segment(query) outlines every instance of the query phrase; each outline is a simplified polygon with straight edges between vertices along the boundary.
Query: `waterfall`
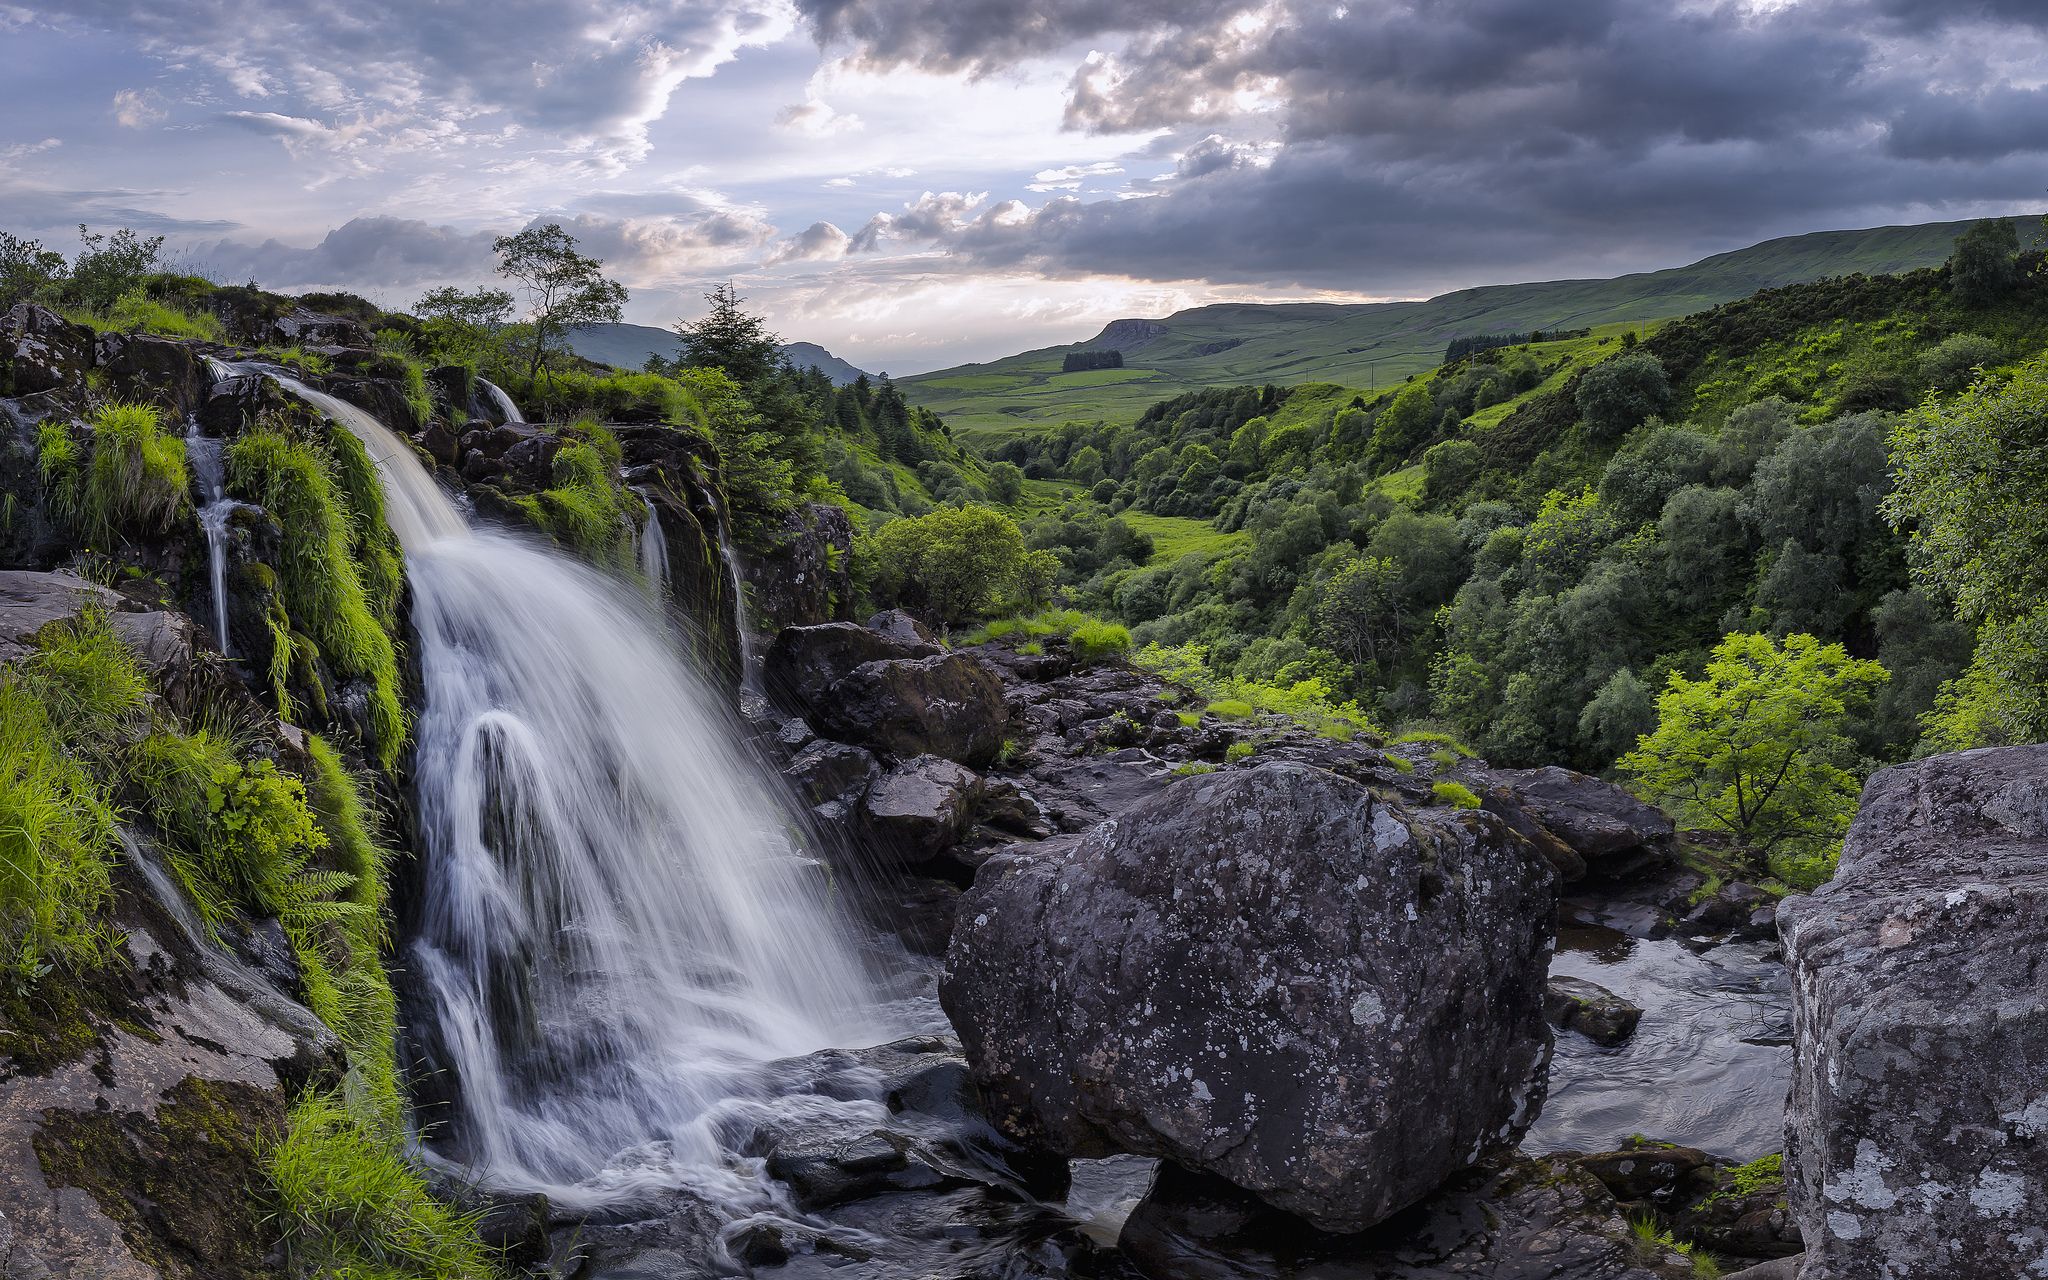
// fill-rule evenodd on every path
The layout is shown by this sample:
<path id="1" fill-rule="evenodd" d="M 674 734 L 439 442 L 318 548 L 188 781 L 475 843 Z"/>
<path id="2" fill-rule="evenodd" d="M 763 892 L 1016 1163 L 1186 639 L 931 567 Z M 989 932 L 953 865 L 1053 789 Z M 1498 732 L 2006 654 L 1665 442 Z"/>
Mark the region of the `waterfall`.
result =
<path id="1" fill-rule="evenodd" d="M 475 380 L 486 392 L 498 407 L 505 422 L 522 424 L 526 421 L 517 405 L 503 389 L 486 379 L 479 377 Z"/>
<path id="2" fill-rule="evenodd" d="M 746 600 L 745 585 L 741 562 L 730 534 L 730 521 L 722 503 L 714 502 L 716 532 L 733 599 L 733 612 L 741 670 L 741 688 L 748 693 L 760 693 L 760 665 L 749 623 Z"/>
<path id="3" fill-rule="evenodd" d="M 665 599 L 670 581 L 668 551 L 657 508 L 650 497 L 643 493 L 641 497 L 645 506 L 645 520 L 640 532 L 638 550 L 638 566 L 651 597 L 659 603 Z"/>
<path id="4" fill-rule="evenodd" d="M 201 435 L 197 418 L 188 421 L 186 440 L 187 458 L 202 499 L 196 516 L 208 547 L 210 580 L 216 640 L 222 657 L 233 657 L 228 629 L 228 604 L 225 569 L 229 518 L 241 504 L 225 497 L 222 441 Z M 209 359 L 218 379 L 222 366 Z"/>
<path id="5" fill-rule="evenodd" d="M 764 1092 L 760 1070 L 773 1059 L 887 1035 L 862 959 L 827 905 L 822 877 L 793 842 L 799 824 L 783 808 L 710 687 L 683 663 L 647 600 L 621 582 L 517 536 L 469 527 L 413 451 L 367 412 L 269 373 L 361 438 L 381 470 L 391 521 L 405 552 L 425 700 L 417 729 L 415 789 L 424 867 L 419 929 L 407 961 L 432 1012 L 429 1032 L 460 1093 L 442 1148 L 488 1186 L 544 1191 L 559 1203 L 584 1206 L 662 1186 L 729 1187 L 736 1198 L 762 1193 L 733 1171 L 713 1132 L 716 1108 Z"/>

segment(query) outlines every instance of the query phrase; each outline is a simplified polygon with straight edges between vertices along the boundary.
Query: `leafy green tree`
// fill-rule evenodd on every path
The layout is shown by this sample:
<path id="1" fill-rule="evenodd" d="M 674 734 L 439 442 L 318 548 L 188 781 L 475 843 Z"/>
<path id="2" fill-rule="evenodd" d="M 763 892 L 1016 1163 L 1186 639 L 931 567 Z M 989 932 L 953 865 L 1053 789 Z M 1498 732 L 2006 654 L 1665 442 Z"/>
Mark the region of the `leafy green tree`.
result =
<path id="1" fill-rule="evenodd" d="M 500 339 L 510 321 L 514 300 L 509 291 L 487 288 L 466 290 L 445 286 L 428 291 L 413 305 L 412 314 L 423 322 L 425 343 L 442 361 L 467 365 L 480 370 L 495 364 L 502 353 Z"/>
<path id="2" fill-rule="evenodd" d="M 1943 699 L 1946 725 L 1930 725 L 1930 736 L 1945 748 L 2048 739 L 2048 556 L 2048 506 L 2035 498 L 2048 487 L 2048 360 L 2034 360 L 2001 385 L 1980 384 L 1947 401 L 1931 401 L 1896 422 L 1889 441 L 1897 485 L 1883 502 L 1886 516 L 1911 535 L 1916 568 L 1940 593 L 1954 598 L 1960 617 L 1978 628 L 1978 650 L 1969 672 Z"/>
<path id="3" fill-rule="evenodd" d="M 765 320 L 744 310 L 744 299 L 728 281 L 703 296 L 710 307 L 705 316 L 694 322 L 679 320 L 674 327 L 679 343 L 678 363 L 683 367 L 717 368 L 742 388 L 752 389 L 762 383 L 783 364 L 780 337 L 768 329 Z"/>
<path id="4" fill-rule="evenodd" d="M 1580 713 L 1579 732 L 1591 756 L 1600 760 L 1613 760 L 1626 752 L 1644 735 L 1652 731 L 1657 723 L 1657 709 L 1653 695 L 1631 670 L 1625 667 L 1614 672 Z"/>
<path id="5" fill-rule="evenodd" d="M 1008 517 L 987 507 L 942 507 L 922 516 L 892 520 L 857 543 L 855 565 L 876 604 L 898 605 L 937 625 L 950 627 L 966 621 L 1041 605 L 1058 571 L 1058 558 L 1048 551 L 1027 551 L 1019 525 Z"/>
<path id="6" fill-rule="evenodd" d="M 1639 794 L 1670 809 L 1688 826 L 1723 831 L 1766 857 L 1814 858 L 1840 839 L 1854 813 L 1859 789 L 1854 748 L 1847 734 L 1853 717 L 1889 676 L 1879 663 L 1850 658 L 1841 646 L 1798 633 L 1779 643 L 1764 635 L 1737 633 L 1724 637 L 1698 681 L 1675 672 L 1657 702 L 1658 726 L 1618 763 Z"/>
<path id="7" fill-rule="evenodd" d="M 586 325 L 619 322 L 628 293 L 624 286 L 602 275 L 602 261 L 577 252 L 575 239 L 554 222 L 495 239 L 494 248 L 499 258 L 498 273 L 515 282 L 525 295 L 531 331 L 524 355 L 526 377 L 537 380 L 550 353 L 563 348 L 568 330 Z"/>
<path id="8" fill-rule="evenodd" d="M 1427 501 L 1439 504 L 1448 502 L 1464 492 L 1478 475 L 1482 464 L 1481 452 L 1477 444 L 1468 440 L 1448 440 L 1433 446 L 1424 453 L 1422 460 L 1424 471 L 1424 496 Z"/>
<path id="9" fill-rule="evenodd" d="M 1315 609 L 1316 642 L 1355 666 L 1377 669 L 1408 634 L 1399 565 L 1383 556 L 1351 559 L 1325 584 Z"/>
<path id="10" fill-rule="evenodd" d="M 1023 478 L 1023 473 L 1016 464 L 1006 461 L 1000 461 L 991 465 L 988 472 L 987 491 L 990 501 L 1002 505 L 1015 505 L 1021 497 Z"/>
<path id="11" fill-rule="evenodd" d="M 1594 439 L 1613 439 L 1637 427 L 1651 415 L 1661 411 L 1670 400 L 1671 391 L 1664 365 L 1653 355 L 1640 349 L 1607 360 L 1581 374 L 1574 395 L 1583 420 Z"/>
<path id="12" fill-rule="evenodd" d="M 1440 417 L 1432 392 L 1424 379 L 1418 379 L 1403 387 L 1379 414 L 1376 420 L 1370 448 L 1371 457 L 1380 464 L 1389 464 L 1405 460 L 1414 449 L 1435 430 Z"/>
<path id="13" fill-rule="evenodd" d="M 39 241 L 21 238 L 0 230 L 0 312 L 23 302 L 45 301 L 53 296 L 66 275 L 66 262 L 61 254 L 44 248 Z"/>
<path id="14" fill-rule="evenodd" d="M 1980 307 L 1997 302 L 2016 286 L 2021 276 L 2017 260 L 2019 245 L 2016 226 L 2010 218 L 1978 220 L 1958 237 L 1948 263 L 1951 290 L 1957 300 L 1967 306 Z"/>
<path id="15" fill-rule="evenodd" d="M 680 371 L 676 378 L 696 398 L 719 456 L 721 478 L 743 540 L 759 542 L 791 500 L 794 480 L 790 463 L 776 454 L 774 438 L 765 429 L 761 417 L 739 387 L 718 369 L 694 368 Z"/>
<path id="16" fill-rule="evenodd" d="M 149 274 L 159 269 L 164 236 L 139 237 L 126 227 L 108 234 L 94 233 L 80 223 L 81 251 L 74 257 L 64 291 L 90 311 L 105 313 L 125 294 L 140 288 Z"/>

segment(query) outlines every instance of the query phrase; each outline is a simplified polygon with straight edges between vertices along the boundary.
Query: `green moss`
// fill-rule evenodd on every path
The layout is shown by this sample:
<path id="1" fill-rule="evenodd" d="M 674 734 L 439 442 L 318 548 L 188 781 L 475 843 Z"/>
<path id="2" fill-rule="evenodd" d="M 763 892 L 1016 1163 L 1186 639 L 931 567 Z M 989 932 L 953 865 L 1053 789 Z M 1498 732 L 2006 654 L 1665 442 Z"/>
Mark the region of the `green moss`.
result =
<path id="1" fill-rule="evenodd" d="M 1128 653 L 1133 642 L 1129 630 L 1121 625 L 1088 618 L 1075 628 L 1069 638 L 1075 656 L 1083 661 L 1092 662 Z"/>
<path id="2" fill-rule="evenodd" d="M 51 1112 L 33 1139 L 38 1162 L 49 1185 L 82 1189 L 120 1229 L 128 1248 L 167 1277 L 200 1276 L 237 1280 L 275 1274 L 263 1262 L 277 1236 L 267 1197 L 252 1193 L 247 1181 L 283 1130 L 283 1107 L 274 1092 L 247 1084 L 187 1078 L 171 1090 L 152 1117 L 136 1112 Z"/>
<path id="3" fill-rule="evenodd" d="M 192 311 L 164 302 L 152 299 L 138 290 L 122 295 L 99 324 L 93 327 L 129 332 L 151 333 L 173 338 L 217 342 L 224 340 L 222 325 L 213 314 L 202 311 Z"/>
<path id="4" fill-rule="evenodd" d="M 1210 773 L 1217 771 L 1217 767 L 1206 763 L 1190 761 L 1179 765 L 1172 771 L 1175 776 L 1193 776 Z"/>
<path id="5" fill-rule="evenodd" d="M 1257 709 L 1248 701 L 1237 698 L 1227 698 L 1210 702 L 1205 709 L 1206 714 L 1229 720 L 1249 719 L 1257 714 Z"/>
<path id="6" fill-rule="evenodd" d="M 1745 1198 L 1774 1190 L 1782 1190 L 1784 1181 L 1783 1153 L 1773 1153 L 1753 1161 L 1723 1171 L 1720 1184 L 1714 1192 L 1703 1199 L 1697 1207 L 1703 1209 L 1720 1201 Z"/>
<path id="7" fill-rule="evenodd" d="M 1383 757 L 1386 763 L 1402 774 L 1412 774 L 1415 767 L 1413 762 L 1402 756 L 1390 753 Z"/>
<path id="8" fill-rule="evenodd" d="M 1226 750 L 1225 757 L 1227 763 L 1236 763 L 1249 758 L 1254 754 L 1255 749 L 1252 744 L 1244 742 L 1231 743 Z"/>
<path id="9" fill-rule="evenodd" d="M 1463 809 L 1477 809 L 1481 807 L 1480 799 L 1467 787 L 1454 781 L 1439 781 L 1432 786 L 1432 795 L 1439 802 Z"/>
<path id="10" fill-rule="evenodd" d="M 512 499 L 514 505 L 531 524 L 556 543 L 595 563 L 624 570 L 632 567 L 634 537 L 633 512 L 638 510 L 637 500 L 617 479 L 621 454 L 616 437 L 596 423 L 580 423 L 568 428 L 569 438 L 558 450 L 552 462 L 551 488 Z"/>
<path id="11" fill-rule="evenodd" d="M 1183 728 L 1195 728 L 1200 724 L 1201 716 L 1200 712 L 1184 711 L 1176 712 L 1177 719 Z"/>
<path id="12" fill-rule="evenodd" d="M 404 744 L 407 723 L 400 703 L 396 647 L 382 619 L 395 617 L 395 578 L 374 554 L 358 558 L 357 545 L 371 546 L 377 540 L 359 529 L 340 476 L 362 489 L 360 452 L 340 444 L 331 457 L 267 427 L 244 433 L 227 451 L 229 485 L 240 496 L 267 509 L 283 529 L 278 596 L 289 619 L 317 644 L 319 653 L 341 677 L 364 679 L 370 686 L 372 748 L 383 767 L 393 767 Z M 274 686 L 281 671 L 274 651 L 271 674 Z M 372 598 L 370 581 L 377 584 L 380 597 Z M 274 641 L 281 628 L 272 622 Z"/>

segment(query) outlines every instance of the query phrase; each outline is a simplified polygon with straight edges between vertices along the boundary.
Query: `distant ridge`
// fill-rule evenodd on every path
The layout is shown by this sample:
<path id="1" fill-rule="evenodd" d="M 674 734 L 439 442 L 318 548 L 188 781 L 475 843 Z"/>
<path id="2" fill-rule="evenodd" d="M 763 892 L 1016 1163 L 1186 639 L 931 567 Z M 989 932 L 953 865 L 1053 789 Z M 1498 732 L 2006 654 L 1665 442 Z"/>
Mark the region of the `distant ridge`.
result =
<path id="1" fill-rule="evenodd" d="M 642 369 L 650 355 L 673 356 L 677 348 L 676 336 L 671 330 L 643 325 L 620 323 L 585 326 L 570 332 L 569 341 L 576 354 L 594 362 L 631 370 Z M 863 371 L 814 343 L 796 342 L 782 346 L 783 354 L 798 368 L 818 368 L 836 385 L 845 385 L 864 375 Z"/>
<path id="2" fill-rule="evenodd" d="M 1697 312 L 1768 288 L 1833 276 L 1894 274 L 1944 262 L 1967 221 L 1816 233 L 1775 239 L 1675 268 L 1599 280 L 1568 280 L 1467 288 L 1424 301 L 1368 304 L 1214 304 L 1158 318 L 1114 319 L 1091 339 L 902 379 L 906 399 L 942 414 L 955 429 L 983 437 L 1051 426 L 1069 420 L 1133 421 L 1149 404 L 1204 386 L 1328 382 L 1357 387 L 1383 386 L 1437 366 L 1451 337 L 1652 320 Z M 1067 354 L 1108 349 L 1123 353 L 1124 368 L 1064 372 Z M 2024 244 L 2041 241 L 2041 223 L 2033 214 L 2016 217 Z"/>

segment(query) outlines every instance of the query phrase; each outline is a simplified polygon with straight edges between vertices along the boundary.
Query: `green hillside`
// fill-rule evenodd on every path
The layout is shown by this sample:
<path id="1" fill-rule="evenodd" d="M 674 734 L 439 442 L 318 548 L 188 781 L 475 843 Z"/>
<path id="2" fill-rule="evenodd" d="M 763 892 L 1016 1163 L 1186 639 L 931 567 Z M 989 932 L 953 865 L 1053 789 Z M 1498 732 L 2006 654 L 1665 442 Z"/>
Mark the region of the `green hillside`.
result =
<path id="1" fill-rule="evenodd" d="M 1791 236 L 1707 258 L 1688 266 L 1603 280 L 1571 280 L 1472 288 L 1421 301 L 1378 304 L 1220 304 L 1180 312 L 1160 320 L 1118 320 L 1090 340 L 907 378 L 901 384 L 909 402 L 941 413 L 965 442 L 1073 420 L 1132 420 L 1157 401 L 1206 387 L 1231 384 L 1327 382 L 1362 388 L 1382 387 L 1436 367 L 1450 338 L 1484 333 L 1581 328 L 1690 314 L 1771 287 L 1840 275 L 1896 273 L 1943 262 L 1966 223 L 1948 222 Z M 1061 359 L 1071 351 L 1120 349 L 1126 368 L 1062 374 Z M 2037 220 L 2021 219 L 2022 237 L 2041 238 Z"/>

